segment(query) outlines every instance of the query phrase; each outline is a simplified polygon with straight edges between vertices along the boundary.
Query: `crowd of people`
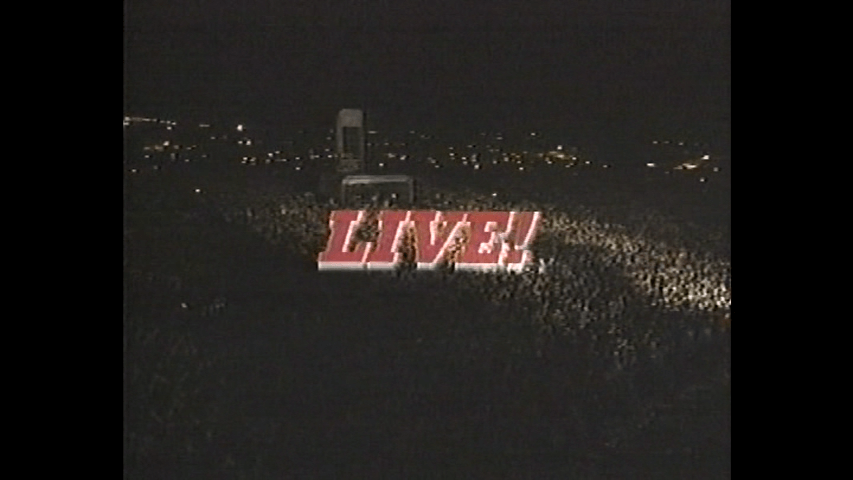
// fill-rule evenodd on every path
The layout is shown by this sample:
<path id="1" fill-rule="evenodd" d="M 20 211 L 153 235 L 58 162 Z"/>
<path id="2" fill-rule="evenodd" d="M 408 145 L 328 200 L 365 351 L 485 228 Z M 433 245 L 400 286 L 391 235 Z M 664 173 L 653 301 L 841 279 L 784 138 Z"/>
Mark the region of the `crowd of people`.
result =
<path id="1" fill-rule="evenodd" d="M 302 397 L 323 373 L 307 361 L 305 379 L 291 373 L 257 375 L 257 345 L 266 340 L 260 332 L 272 332 L 264 361 L 298 371 L 305 352 L 317 363 L 333 368 L 324 378 L 351 400 L 359 396 L 346 390 L 351 375 L 374 386 L 388 385 L 387 402 L 412 413 L 422 400 L 412 397 L 406 379 L 423 398 L 442 398 L 444 383 L 455 387 L 458 400 L 446 404 L 474 416 L 480 407 L 496 409 L 483 426 L 510 419 L 520 425 L 540 414 L 548 424 L 519 430 L 519 438 L 543 438 L 540 450 L 550 451 L 550 429 L 571 440 L 573 448 L 553 447 L 553 452 L 594 452 L 603 443 L 628 445 L 621 452 L 639 451 L 650 443 L 658 449 L 708 445 L 686 436 L 712 437 L 716 431 L 702 423 L 707 412 L 713 423 L 725 424 L 726 383 L 730 381 L 731 261 L 725 253 L 725 237 L 715 230 L 700 230 L 633 202 L 616 215 L 606 207 L 619 203 L 611 192 L 587 185 L 592 201 L 580 199 L 579 189 L 542 188 L 538 195 L 508 187 L 497 192 L 441 180 L 443 187 L 421 183 L 413 209 L 451 211 L 540 211 L 542 222 L 533 246 L 534 262 L 521 272 L 425 271 L 406 269 L 348 275 L 316 271 L 317 255 L 327 247 L 331 211 L 353 207 L 305 190 L 307 175 L 284 178 L 259 170 L 245 180 L 216 182 L 188 184 L 182 177 L 170 185 L 155 177 L 139 204 L 154 213 L 147 222 L 163 232 L 154 238 L 147 227 L 134 231 L 126 267 L 127 311 L 126 350 L 137 367 L 128 369 L 137 416 L 130 443 L 140 460 L 152 456 L 149 439 L 171 425 L 184 425 L 167 451 L 202 449 L 250 429 L 232 421 L 245 405 L 234 399 L 249 384 L 269 393 L 270 405 L 283 405 L 281 398 Z M 373 371 L 358 360 L 374 347 L 379 361 Z M 364 227 L 355 238 L 369 242 L 378 232 Z M 396 334 L 400 337 L 387 351 L 374 345 Z M 180 210 L 173 223 L 165 224 L 158 213 Z M 413 311 L 408 307 L 419 298 L 431 308 Z M 245 412 L 254 412 L 261 402 L 246 399 Z M 408 368 L 408 375 L 393 376 L 400 361 Z M 199 407 L 197 418 L 175 404 Z M 369 209 L 395 208 L 375 199 Z M 278 437 L 303 439 L 301 429 Z M 698 408 L 701 412 L 672 413 L 673 408 Z M 442 370 L 434 367 L 437 357 L 449 359 Z M 695 398 L 715 392 L 700 408 Z M 340 286 L 353 288 L 353 295 L 340 294 Z M 667 425 L 680 423 L 680 431 L 672 433 Z M 281 450 L 272 448 L 267 458 L 277 457 Z M 221 405 L 205 395 L 222 396 Z M 283 288 L 265 288 L 280 280 Z M 513 444 L 511 434 L 499 446 Z M 309 404 L 327 397 L 318 393 Z M 412 446 L 426 437 L 413 436 Z M 246 365 L 233 367 L 240 357 Z M 405 260 L 412 264 L 411 248 Z"/>
<path id="2" fill-rule="evenodd" d="M 643 358 L 660 358 L 680 344 L 708 339 L 731 324 L 731 261 L 700 251 L 693 251 L 633 233 L 631 227 L 598 220 L 594 210 L 583 207 L 544 205 L 529 201 L 502 200 L 491 194 L 424 188 L 414 209 L 459 210 L 542 211 L 542 222 L 533 247 L 536 259 L 530 267 L 519 273 L 491 273 L 462 272 L 442 277 L 441 287 L 482 297 L 497 306 L 511 305 L 517 316 L 551 335 L 588 338 L 611 357 L 617 370 L 621 370 Z M 321 200 L 310 193 L 263 193 L 253 192 L 222 202 L 227 221 L 245 223 L 270 241 L 314 260 L 326 245 L 330 212 L 339 207 L 334 200 Z M 410 275 L 370 276 L 368 281 L 404 284 L 414 289 L 427 288 L 434 278 L 416 273 Z M 638 218 L 647 218 L 655 213 L 646 212 Z"/>

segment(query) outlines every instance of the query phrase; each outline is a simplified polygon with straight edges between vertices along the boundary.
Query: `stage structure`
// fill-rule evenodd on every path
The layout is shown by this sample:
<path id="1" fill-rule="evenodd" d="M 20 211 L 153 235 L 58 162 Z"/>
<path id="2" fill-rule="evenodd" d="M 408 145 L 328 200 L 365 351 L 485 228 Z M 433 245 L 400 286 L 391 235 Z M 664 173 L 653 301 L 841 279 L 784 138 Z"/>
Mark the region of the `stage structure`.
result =
<path id="1" fill-rule="evenodd" d="M 342 180 L 340 194 L 343 205 L 350 205 L 358 207 L 371 204 L 376 206 L 399 207 L 408 207 L 412 205 L 414 200 L 414 182 L 411 176 L 404 175 L 349 175 Z"/>
<path id="2" fill-rule="evenodd" d="M 411 206 L 414 201 L 414 180 L 408 175 L 366 175 L 367 157 L 365 131 L 365 115 L 361 109 L 343 109 L 338 112 L 336 127 L 336 151 L 337 163 L 335 173 L 325 174 L 321 177 L 321 193 L 333 195 L 329 189 L 331 180 L 339 185 L 339 198 L 344 205 L 363 207 L 370 205 L 403 206 Z"/>
<path id="3" fill-rule="evenodd" d="M 343 109 L 338 112 L 336 131 L 336 150 L 338 161 L 337 172 L 343 174 L 355 174 L 363 172 L 366 158 L 364 123 L 364 115 L 361 109 Z"/>

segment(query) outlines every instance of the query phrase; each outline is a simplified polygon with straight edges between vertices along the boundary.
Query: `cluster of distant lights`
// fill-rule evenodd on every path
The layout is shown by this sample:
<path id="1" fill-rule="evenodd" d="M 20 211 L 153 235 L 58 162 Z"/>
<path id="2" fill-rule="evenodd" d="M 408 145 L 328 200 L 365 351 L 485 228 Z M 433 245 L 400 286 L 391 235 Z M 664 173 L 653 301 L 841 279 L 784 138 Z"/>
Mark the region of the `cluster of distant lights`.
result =
<path id="1" fill-rule="evenodd" d="M 456 162 L 461 159 L 461 166 L 469 166 L 478 171 L 487 163 L 494 165 L 507 164 L 514 164 L 519 172 L 525 172 L 525 166 L 530 166 L 529 158 L 530 152 L 526 151 L 519 153 L 505 153 L 500 149 L 487 144 L 487 152 L 495 154 L 504 154 L 499 158 L 494 158 L 489 162 L 479 163 L 480 155 L 477 153 L 457 156 L 454 146 L 449 147 L 448 161 Z M 535 154 L 536 158 L 543 159 L 546 165 L 562 165 L 567 169 L 579 164 L 590 165 L 590 161 L 586 160 L 581 163 L 576 155 L 566 153 L 562 145 L 558 145 L 555 150 Z M 125 127 L 134 122 L 156 123 L 164 125 L 170 130 L 178 123 L 174 121 L 155 118 L 124 116 Z M 292 158 L 280 157 L 281 151 L 269 152 L 262 162 L 266 164 L 293 161 L 299 163 L 303 160 L 301 155 Z M 710 155 L 706 154 L 696 161 L 687 161 L 674 167 L 673 170 L 696 170 L 706 161 L 710 160 Z M 330 159 L 334 158 L 330 148 L 326 148 L 323 154 L 308 153 L 305 160 L 313 160 L 325 158 Z M 165 152 L 170 146 L 169 140 L 159 144 L 143 147 L 147 151 Z M 685 146 L 687 141 L 655 140 L 651 144 Z M 242 164 L 253 165 L 260 163 L 257 156 L 243 156 L 240 160 Z M 384 155 L 389 159 L 403 161 L 408 159 L 408 155 L 389 152 Z M 386 141 L 380 144 L 386 147 L 405 147 L 407 142 L 394 142 Z M 430 156 L 426 162 L 439 170 L 443 165 L 436 159 Z M 248 137 L 237 140 L 237 145 L 252 146 L 253 142 Z M 175 150 L 194 150 L 198 145 L 183 147 L 177 145 L 170 145 Z M 409 135 L 419 135 L 423 140 L 433 137 L 411 130 Z M 247 127 L 241 123 L 234 128 L 238 132 L 245 132 Z M 649 161 L 645 167 L 657 168 L 658 164 Z M 494 139 L 503 141 L 503 134 L 497 132 Z M 199 128 L 210 128 L 211 124 L 199 123 Z M 378 168 L 386 168 L 386 163 L 382 161 L 378 163 Z M 227 139 L 226 135 L 219 137 L 212 135 L 211 139 Z M 477 149 L 476 144 L 467 144 L 468 149 Z M 530 132 L 529 137 L 538 137 L 538 132 Z M 369 135 L 380 134 L 375 130 L 368 130 Z M 295 165 L 294 170 L 301 171 L 301 165 Z M 177 160 L 176 153 L 171 153 L 172 160 Z M 131 173 L 138 173 L 140 169 L 132 168 Z M 609 169 L 610 164 L 602 164 L 602 168 Z M 712 170 L 719 173 L 720 168 L 715 166 Z M 488 136 L 487 132 L 481 132 L 480 136 Z M 701 177 L 699 182 L 705 182 L 707 178 Z M 154 170 L 159 170 L 159 166 L 154 166 Z M 693 146 L 702 146 L 698 142 Z M 184 162 L 191 162 L 187 157 Z M 202 158 L 208 158 L 203 153 Z M 333 137 L 326 137 L 329 141 Z M 144 158 L 151 158 L 148 154 Z"/>
<path id="2" fill-rule="evenodd" d="M 142 151 L 164 153 L 171 150 L 195 150 L 199 145 L 182 146 L 175 144 L 168 140 L 156 144 L 144 146 Z M 134 123 L 151 123 L 165 125 L 168 131 L 178 124 L 175 121 L 144 117 L 132 116 L 125 116 L 123 120 L 126 127 Z M 282 153 L 279 149 L 274 152 L 268 152 L 262 163 L 269 164 L 275 162 L 289 162 L 300 163 L 303 156 L 295 156 L 291 158 L 281 157 Z M 305 159 L 314 160 L 324 158 L 333 158 L 330 148 L 326 148 L 322 154 L 315 153 L 311 149 Z M 239 160 L 243 164 L 256 166 L 259 162 L 259 158 L 255 156 L 244 156 Z M 256 143 L 251 139 L 245 137 L 236 141 L 236 145 L 247 146 L 252 146 Z M 210 136 L 210 140 L 228 140 L 228 134 L 218 135 Z M 233 129 L 241 133 L 247 130 L 245 124 L 239 124 Z M 212 128 L 209 123 L 199 123 L 198 128 Z M 178 160 L 177 153 L 170 151 L 170 158 L 174 161 Z M 129 172 L 135 174 L 141 173 L 140 168 L 130 168 Z M 297 171 L 302 170 L 302 165 L 297 165 L 293 168 Z M 160 170 L 160 165 L 153 165 L 152 170 Z M 191 162 L 191 158 L 183 158 L 183 162 Z M 143 158 L 150 159 L 151 154 L 145 154 Z M 201 158 L 208 158 L 208 154 L 201 154 Z M 195 193 L 201 193 L 201 189 L 195 189 Z"/>
<path id="3" fill-rule="evenodd" d="M 522 172 L 532 166 L 544 164 L 562 166 L 569 168 L 582 164 L 587 166 L 592 163 L 588 160 L 581 162 L 577 155 L 565 151 L 563 145 L 558 145 L 555 150 L 536 153 L 525 150 L 521 152 L 504 152 L 500 147 L 489 145 L 484 146 L 486 153 L 478 152 L 463 153 L 459 150 L 474 150 L 479 147 L 475 144 L 468 144 L 462 147 L 446 146 L 448 153 L 444 154 L 434 152 L 426 158 L 426 162 L 436 170 L 451 165 L 470 167 L 477 171 L 491 164 L 493 166 L 507 164 Z M 382 157 L 392 160 L 406 161 L 407 155 L 391 152 L 382 153 Z M 390 147 L 395 146 L 392 142 L 385 142 L 380 145 Z M 384 168 L 386 163 L 382 160 L 377 166 Z M 436 157 L 443 158 L 440 162 Z M 488 135 L 481 132 L 483 136 Z"/>
<path id="4" fill-rule="evenodd" d="M 127 127 L 134 123 L 153 123 L 158 124 L 165 125 L 167 130 L 172 130 L 176 125 L 177 127 L 177 122 L 171 120 L 134 116 L 124 116 L 123 121 L 123 126 Z"/>
<path id="5" fill-rule="evenodd" d="M 169 129 L 178 125 L 176 121 L 163 119 L 137 116 L 126 116 L 123 117 L 123 126 L 129 126 L 134 123 L 151 123 L 165 125 Z M 198 123 L 199 128 L 209 128 L 212 126 L 207 123 Z M 242 125 L 238 125 L 238 131 L 242 131 L 243 127 Z"/>
<path id="6" fill-rule="evenodd" d="M 682 141 L 666 140 L 653 140 L 651 143 L 654 145 L 661 145 L 684 146 L 690 146 L 687 141 L 680 140 Z M 694 142 L 691 146 L 698 147 L 707 147 L 707 145 L 698 142 Z"/>
<path id="7" fill-rule="evenodd" d="M 520 153 L 513 153 L 505 154 L 499 159 L 492 159 L 491 164 L 511 163 L 517 166 L 517 170 L 521 172 L 525 171 L 525 158 L 530 152 L 524 151 Z M 573 161 L 577 161 L 577 157 L 573 155 L 568 155 L 562 152 L 563 146 L 556 146 L 556 151 L 537 154 L 538 158 L 545 158 L 545 163 L 550 165 L 555 163 L 552 158 L 563 160 L 569 158 Z M 176 150 L 194 150 L 197 145 L 187 147 L 171 144 L 168 140 L 161 143 L 144 147 L 145 151 L 164 152 L 170 148 Z M 262 162 L 266 164 L 293 161 L 298 162 L 302 161 L 302 156 L 296 156 L 291 159 L 284 157 L 280 157 L 281 151 L 269 152 Z M 485 165 L 477 160 L 481 157 L 477 152 L 470 155 L 461 155 L 461 165 L 469 166 L 476 170 L 480 170 Z M 316 154 L 310 151 L 305 160 L 313 160 L 325 158 L 330 159 L 334 158 L 330 148 L 326 148 L 323 154 Z M 257 156 L 243 156 L 239 161 L 245 165 L 257 165 L 261 162 Z M 169 126 L 176 125 L 176 122 L 164 121 L 134 117 L 126 117 L 131 121 L 147 121 L 165 123 Z M 410 157 L 406 154 L 386 153 L 387 158 L 405 161 Z M 253 146 L 252 139 L 244 138 L 236 141 L 238 145 L 247 146 Z M 427 160 L 436 169 L 442 168 L 442 164 L 430 156 Z M 457 161 L 454 147 L 450 146 L 449 160 Z M 239 123 L 234 130 L 245 133 L 246 127 Z M 488 151 L 492 153 L 502 153 L 500 149 L 489 146 Z M 379 168 L 386 168 L 385 161 L 377 163 Z M 200 123 L 199 128 L 210 128 L 209 124 Z M 212 140 L 228 138 L 224 135 L 220 137 L 212 136 Z M 467 144 L 468 149 L 478 148 L 475 144 Z M 176 161 L 177 155 L 171 152 L 171 158 Z M 572 167 L 574 163 L 565 163 L 566 168 Z M 293 168 L 299 172 L 302 168 L 298 165 Z M 502 134 L 497 134 L 496 139 L 502 140 Z M 392 142 L 385 142 L 384 146 L 392 146 Z M 425 134 L 421 134 L 421 138 L 431 138 Z M 373 130 L 368 133 L 377 134 L 380 132 Z M 398 146 L 405 146 L 406 142 L 400 142 Z M 138 173 L 138 169 L 132 169 L 132 173 Z M 190 162 L 190 158 L 185 158 L 184 162 Z M 417 134 L 414 130 L 409 134 Z M 534 131 L 530 136 L 536 136 Z M 208 156 L 203 154 L 203 159 Z M 150 158 L 149 154 L 144 158 Z M 591 164 L 587 160 L 585 164 Z"/>
<path id="8" fill-rule="evenodd" d="M 687 161 L 682 163 L 678 165 L 673 168 L 675 170 L 693 170 L 699 168 L 701 164 L 709 160 L 710 160 L 710 155 L 706 154 L 694 161 Z M 650 168 L 655 168 L 659 165 L 653 162 L 649 162 L 645 165 Z M 719 167 L 713 167 L 713 171 L 717 172 L 719 171 Z"/>
<path id="9" fill-rule="evenodd" d="M 196 145 L 183 146 L 176 144 L 172 144 L 167 140 L 153 145 L 147 145 L 143 147 L 143 151 L 147 151 L 164 152 L 171 149 L 174 150 L 194 150 L 199 147 Z M 148 158 L 148 155 L 145 156 Z"/>
<path id="10" fill-rule="evenodd" d="M 525 164 L 523 156 L 529 154 L 525 150 L 522 154 L 514 153 L 506 154 L 500 159 L 493 159 L 491 163 L 495 165 L 502 163 L 512 163 L 517 165 L 519 171 L 525 171 Z M 177 126 L 177 122 L 153 118 L 125 116 L 125 125 L 129 125 L 132 122 L 150 122 L 164 124 L 170 131 L 172 127 Z M 477 161 L 479 155 L 475 153 L 469 156 L 461 156 L 463 166 L 470 166 L 478 171 L 483 165 Z M 144 150 L 161 152 L 165 151 L 169 145 L 168 141 L 160 145 L 147 146 Z M 551 155 L 550 152 L 546 158 L 546 154 L 537 154 L 540 158 L 545 157 L 548 165 L 556 163 L 551 158 L 566 159 L 561 155 Z M 385 141 L 381 145 L 387 147 L 407 147 L 407 142 L 393 142 Z M 308 156 L 309 159 L 334 158 L 329 149 L 326 149 L 326 155 L 316 155 L 312 154 Z M 257 164 L 258 158 L 245 156 L 240 161 L 244 164 Z M 430 135 L 411 130 L 407 133 L 411 135 L 417 135 L 422 139 L 429 139 L 434 138 Z M 247 138 L 237 139 L 237 144 L 243 146 L 253 146 L 252 140 Z M 408 158 L 407 155 L 388 154 L 388 158 L 392 158 L 396 157 L 399 160 L 404 161 Z M 271 163 L 272 161 L 285 162 L 290 160 L 286 158 L 277 158 L 273 159 L 265 159 L 263 163 Z M 244 132 L 247 130 L 245 124 L 239 124 L 234 128 L 238 132 Z M 432 158 L 428 161 L 433 164 L 436 169 L 441 168 L 443 166 Z M 501 153 L 501 149 L 493 148 L 489 145 L 487 150 L 491 153 Z M 227 135 L 223 135 L 219 136 L 213 135 L 210 140 L 227 139 Z M 504 138 L 502 133 L 494 134 L 496 140 L 502 141 Z M 200 123 L 199 128 L 210 128 L 210 124 L 204 123 Z M 375 130 L 371 130 L 367 132 L 370 135 L 376 135 L 380 133 Z M 451 152 L 449 160 L 455 161 L 456 154 Z M 381 162 L 377 165 L 381 168 L 385 168 L 385 162 Z M 536 137 L 538 132 L 530 132 L 530 137 Z M 172 149 L 179 150 L 180 146 L 174 145 Z M 488 136 L 488 133 L 482 131 L 481 136 Z M 476 145 L 470 144 L 469 148 L 476 148 Z M 571 156 L 572 161 L 576 161 L 577 157 Z M 562 150 L 562 146 L 558 146 L 557 151 Z M 572 164 L 565 164 L 567 168 L 572 166 Z M 301 160 L 301 157 L 297 156 L 295 160 Z M 325 137 L 330 141 L 333 137 Z M 189 158 L 184 161 L 190 162 Z M 196 148 L 194 146 L 187 149 Z M 272 153 L 268 155 L 272 158 Z M 295 168 L 299 170 L 300 166 Z M 172 154 L 173 159 L 176 157 Z M 452 146 L 449 150 L 453 150 Z M 585 164 L 589 164 L 588 160 Z"/>

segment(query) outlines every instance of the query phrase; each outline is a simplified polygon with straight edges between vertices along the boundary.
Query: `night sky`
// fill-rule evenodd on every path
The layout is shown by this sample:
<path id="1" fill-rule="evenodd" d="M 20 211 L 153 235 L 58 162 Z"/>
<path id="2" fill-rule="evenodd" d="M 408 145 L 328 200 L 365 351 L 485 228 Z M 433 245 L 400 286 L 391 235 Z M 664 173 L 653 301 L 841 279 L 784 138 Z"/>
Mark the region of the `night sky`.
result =
<path id="1" fill-rule="evenodd" d="M 730 2 L 717 0 L 684 2 L 662 0 L 548 1 L 344 1 L 125 0 L 125 113 L 217 120 L 248 119 L 282 126 L 329 127 L 338 108 L 362 107 L 379 126 L 429 129 L 437 132 L 459 130 L 536 130 L 573 135 L 588 141 L 606 141 L 614 137 L 651 137 L 688 132 L 717 143 L 730 129 Z"/>

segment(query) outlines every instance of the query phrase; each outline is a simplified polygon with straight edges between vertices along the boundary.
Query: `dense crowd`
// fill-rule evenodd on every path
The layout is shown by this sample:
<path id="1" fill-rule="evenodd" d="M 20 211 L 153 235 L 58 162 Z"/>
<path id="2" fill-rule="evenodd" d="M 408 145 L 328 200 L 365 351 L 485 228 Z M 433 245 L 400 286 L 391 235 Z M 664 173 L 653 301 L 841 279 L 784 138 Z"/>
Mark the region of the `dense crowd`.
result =
<path id="1" fill-rule="evenodd" d="M 126 324 L 125 353 L 133 358 L 125 372 L 135 407 L 128 449 L 146 463 L 158 449 L 180 458 L 209 451 L 213 462 L 237 463 L 248 473 L 258 462 L 279 457 L 283 449 L 253 446 L 242 458 L 234 445 L 258 424 L 287 427 L 291 412 L 315 412 L 300 405 L 277 408 L 303 396 L 324 380 L 353 405 L 359 397 L 348 384 L 389 388 L 384 397 L 365 387 L 370 403 L 386 397 L 389 405 L 376 408 L 408 413 L 399 431 L 412 436 L 400 448 L 422 444 L 429 434 L 408 433 L 419 404 L 430 397 L 440 406 L 445 384 L 456 388 L 457 401 L 446 401 L 454 411 L 446 418 L 477 417 L 482 407 L 496 412 L 466 431 L 492 432 L 501 448 L 527 438 L 526 448 L 562 455 L 584 451 L 597 456 L 599 446 L 625 445 L 611 461 L 619 465 L 635 451 L 695 448 L 713 457 L 716 446 L 707 442 L 728 417 L 725 394 L 730 391 L 731 261 L 725 253 L 725 235 L 713 230 L 698 231 L 653 209 L 627 203 L 590 181 L 587 190 L 601 197 L 581 202 L 579 189 L 543 188 L 539 195 L 508 187 L 500 191 L 420 185 L 415 210 L 540 211 L 543 219 L 533 247 L 535 262 L 522 272 L 409 271 L 338 274 L 315 273 L 317 256 L 327 245 L 330 211 L 347 208 L 338 201 L 302 191 L 306 175 L 281 180 L 259 170 L 247 182 L 228 179 L 226 193 L 215 193 L 217 184 L 154 181 L 138 203 L 154 213 L 147 222 L 163 232 L 156 239 L 144 228 L 135 229 L 126 262 Z M 306 426 L 260 436 L 267 439 L 310 438 L 305 431 L 325 431 L 325 419 Z M 244 391 L 265 394 L 276 422 L 250 418 L 263 404 Z M 406 302 L 426 297 L 431 308 L 411 313 Z M 372 369 L 357 360 L 373 350 L 381 361 Z M 369 242 L 378 232 L 369 225 L 357 232 L 356 238 Z M 398 325 L 413 334 L 388 347 Z M 338 286 L 355 287 L 354 302 L 338 294 Z M 517 438 L 500 429 L 513 422 L 518 426 Z M 305 404 L 323 404 L 327 395 L 318 393 Z M 614 215 L 607 207 L 617 205 L 630 215 Z M 543 425 L 522 427 L 540 415 Z M 373 198 L 372 209 L 391 207 Z M 351 425 L 371 417 L 354 415 Z M 266 288 L 280 278 L 282 289 Z M 402 302 L 385 301 L 401 292 Z M 442 371 L 438 357 L 449 359 Z M 293 182 L 289 191 L 277 182 Z M 151 440 L 172 437 L 171 444 Z"/>
<path id="2" fill-rule="evenodd" d="M 681 344 L 710 338 L 730 324 L 731 300 L 731 261 L 643 237 L 623 226 L 597 220 L 594 211 L 585 207 L 563 208 L 526 201 L 506 201 L 487 194 L 430 189 L 423 192 L 415 208 L 441 210 L 502 210 L 543 211 L 543 220 L 533 248 L 536 258 L 534 264 L 520 273 L 487 273 L 465 272 L 441 277 L 441 286 L 479 296 L 498 306 L 509 305 L 524 319 L 551 335 L 589 338 L 614 359 L 613 366 L 620 370 L 642 358 L 657 358 Z M 252 193 L 228 200 L 224 214 L 229 221 L 245 223 L 271 241 L 314 260 L 325 247 L 330 211 L 339 208 L 334 200 L 320 201 L 312 193 L 294 194 Z M 437 281 L 431 276 L 415 274 L 395 275 L 393 282 L 416 289 L 429 288 L 429 282 Z M 388 276 L 370 276 L 370 281 L 388 282 Z M 679 315 L 679 321 L 667 321 L 667 313 Z M 655 214 L 646 212 L 643 219 Z"/>

